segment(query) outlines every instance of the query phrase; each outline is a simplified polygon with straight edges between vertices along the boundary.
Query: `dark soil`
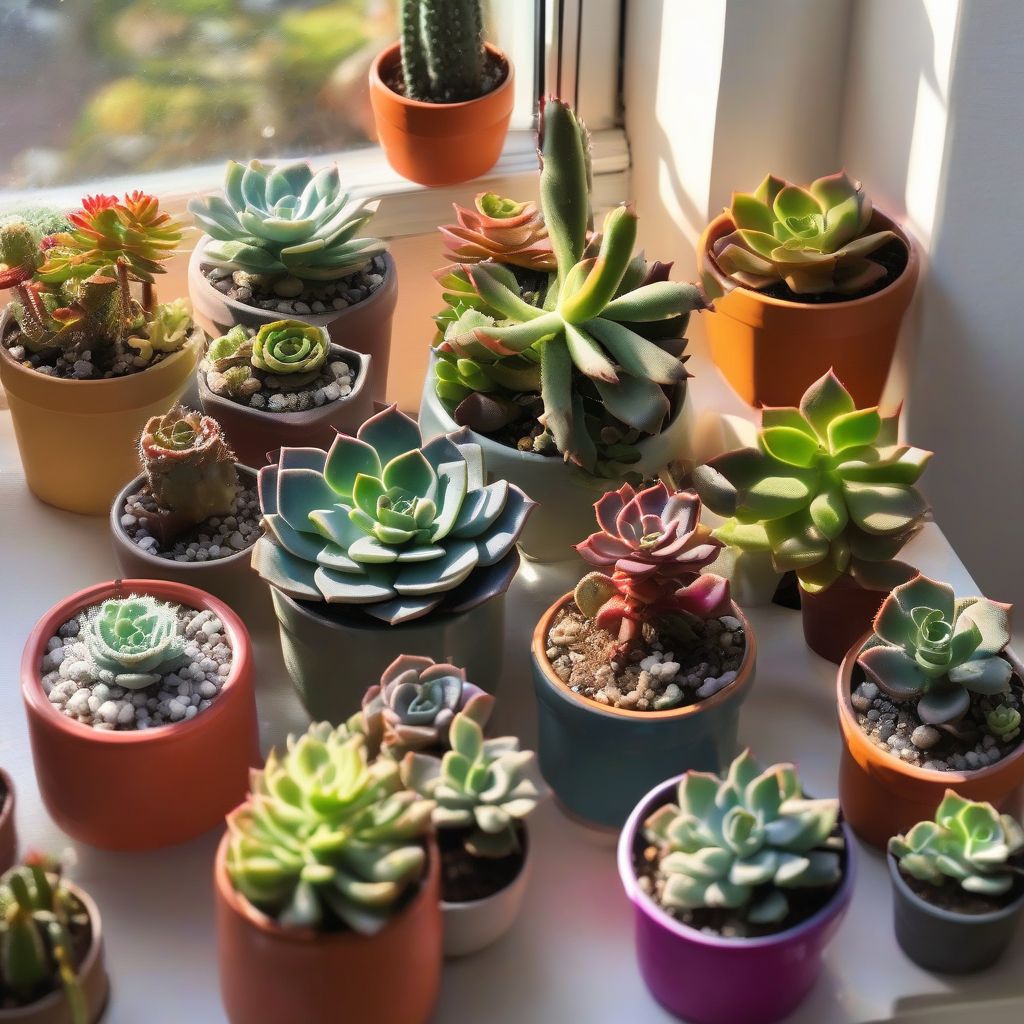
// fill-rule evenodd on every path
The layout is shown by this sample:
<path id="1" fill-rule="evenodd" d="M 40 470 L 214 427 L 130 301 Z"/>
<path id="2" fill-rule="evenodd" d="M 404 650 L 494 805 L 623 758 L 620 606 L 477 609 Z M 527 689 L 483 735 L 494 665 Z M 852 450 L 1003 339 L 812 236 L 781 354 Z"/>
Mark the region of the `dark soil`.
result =
<path id="1" fill-rule="evenodd" d="M 468 97 L 467 99 L 479 98 L 491 92 L 505 81 L 508 73 L 508 66 L 505 60 L 494 55 L 490 51 L 486 51 L 486 59 L 483 74 L 483 89 L 478 97 Z M 389 67 L 381 67 L 382 80 L 392 91 L 403 97 L 407 94 L 400 60 Z"/>
<path id="2" fill-rule="evenodd" d="M 473 829 L 438 829 L 437 838 L 441 856 L 442 880 L 442 900 L 451 903 L 465 903 L 487 898 L 509 886 L 519 874 L 525 861 L 528 841 L 525 827 L 521 823 L 516 826 L 519 850 L 503 858 L 476 858 L 466 851 L 464 842 Z"/>
<path id="3" fill-rule="evenodd" d="M 967 892 L 954 879 L 948 879 L 938 886 L 920 880 L 906 873 L 901 866 L 900 876 L 911 890 L 929 904 L 952 913 L 974 916 L 998 912 L 1017 900 L 1024 892 L 1024 876 L 1019 876 L 1009 891 L 1001 896 L 993 897 Z M 1017 868 L 1024 870 L 1024 858 L 1016 858 L 1013 862 Z"/>

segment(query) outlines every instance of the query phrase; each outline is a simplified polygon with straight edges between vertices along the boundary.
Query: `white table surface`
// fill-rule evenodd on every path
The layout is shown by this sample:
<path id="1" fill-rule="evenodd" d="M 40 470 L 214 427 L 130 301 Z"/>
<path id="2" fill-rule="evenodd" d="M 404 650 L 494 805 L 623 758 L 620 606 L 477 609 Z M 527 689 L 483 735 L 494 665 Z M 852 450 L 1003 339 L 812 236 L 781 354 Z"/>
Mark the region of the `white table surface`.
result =
<path id="1" fill-rule="evenodd" d="M 550 802 L 532 819 L 533 872 L 523 914 L 511 933 L 488 951 L 447 965 L 436 1024 L 658 1024 L 672 1020 L 648 995 L 635 965 L 631 913 L 616 874 L 612 840 L 568 822 Z M 104 1024 L 224 1024 L 217 983 L 210 872 L 219 831 L 177 848 L 142 854 L 111 854 L 75 844 L 78 862 L 72 876 L 96 898 L 103 916 L 113 997 Z M 73 844 L 47 817 L 36 786 L 18 680 L 22 644 L 32 625 L 51 605 L 77 589 L 116 575 L 105 520 L 61 512 L 36 501 L 25 488 L 7 411 L 0 411 L 0 573 L 0 661 L 6 682 L 0 692 L 0 762 L 15 779 L 21 847 L 59 851 Z M 827 954 L 820 982 L 792 1020 L 801 1024 L 856 1024 L 897 1019 L 932 1024 L 1019 1024 L 1024 1014 L 1024 932 L 1000 966 L 964 980 L 935 977 L 907 962 L 893 938 L 888 877 L 882 856 L 862 849 L 853 904 Z M 796 760 L 809 789 L 822 795 L 835 792 L 839 745 L 833 693 L 835 668 L 804 647 L 798 612 L 768 606 L 748 612 L 760 642 L 756 684 L 742 714 L 741 737 L 762 761 Z M 530 635 L 541 610 L 578 578 L 581 563 L 539 568 L 525 563 L 507 601 L 506 656 L 500 674 L 494 730 L 517 733 L 529 747 L 535 739 L 535 705 L 527 660 Z M 257 698 L 263 751 L 305 725 L 306 717 L 283 670 L 274 623 L 251 623 L 255 650 Z M 906 553 L 924 571 L 952 583 L 961 594 L 975 592 L 967 572 L 936 526 L 929 526 Z M 118 779 L 98 779 L 94 783 L 118 800 Z M 52 453 L 55 460 L 74 458 L 74 445 L 88 438 L 68 438 L 68 450 Z"/>

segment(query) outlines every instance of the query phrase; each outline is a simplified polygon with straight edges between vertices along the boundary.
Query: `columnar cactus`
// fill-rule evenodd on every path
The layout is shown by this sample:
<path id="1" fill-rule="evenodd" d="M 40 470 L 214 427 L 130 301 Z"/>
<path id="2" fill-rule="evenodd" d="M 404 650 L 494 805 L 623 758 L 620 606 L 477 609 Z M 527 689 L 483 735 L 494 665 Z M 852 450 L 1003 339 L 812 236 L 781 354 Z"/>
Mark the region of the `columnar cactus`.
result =
<path id="1" fill-rule="evenodd" d="M 454 264 L 473 264 L 488 260 L 529 270 L 546 272 L 556 269 L 555 257 L 543 218 L 535 202 L 516 202 L 493 193 L 477 193 L 473 210 L 453 203 L 458 224 L 440 227 L 440 233 L 448 250 L 446 254 Z"/>
<path id="2" fill-rule="evenodd" d="M 788 889 L 836 887 L 842 877 L 842 837 L 835 834 L 839 810 L 838 799 L 805 799 L 794 765 L 780 763 L 763 771 L 747 750 L 733 760 L 725 780 L 708 773 L 688 771 L 678 783 L 676 803 L 663 805 L 644 822 L 643 836 L 658 853 L 654 899 L 667 910 L 685 912 L 700 909 L 732 908 L 748 924 L 763 925 L 783 921 L 789 912 Z"/>
<path id="3" fill-rule="evenodd" d="M 401 53 L 405 95 L 414 100 L 438 103 L 451 103 L 475 99 L 484 93 L 485 50 L 483 44 L 483 19 L 480 0 L 401 0 Z"/>
<path id="4" fill-rule="evenodd" d="M 228 817 L 229 843 L 226 868 L 237 891 L 284 927 L 329 930 L 342 926 L 363 934 L 373 934 L 385 925 L 423 874 L 433 803 L 403 787 L 397 762 L 389 758 L 368 759 L 365 736 L 320 722 L 299 737 L 289 736 L 285 753 L 271 752 L 263 770 L 253 770 L 249 800 Z"/>
<path id="5" fill-rule="evenodd" d="M 1010 663 L 1000 655 L 1010 641 L 1009 613 L 1012 607 L 979 597 L 956 599 L 952 587 L 921 575 L 897 587 L 885 598 L 873 622 L 874 634 L 856 659 L 869 678 L 895 700 L 916 700 L 916 713 L 923 723 L 940 724 L 959 719 L 969 709 L 971 694 L 996 695 L 1008 691 L 1012 674 Z"/>
<path id="6" fill-rule="evenodd" d="M 945 885 L 951 880 L 967 892 L 989 897 L 999 897 L 1009 892 L 1016 880 L 1024 876 L 1024 830 L 1011 815 L 1001 814 L 989 803 L 969 801 L 948 788 L 933 820 L 918 822 L 905 834 L 890 838 L 888 852 L 897 860 L 902 871 L 913 878 L 937 887 Z"/>

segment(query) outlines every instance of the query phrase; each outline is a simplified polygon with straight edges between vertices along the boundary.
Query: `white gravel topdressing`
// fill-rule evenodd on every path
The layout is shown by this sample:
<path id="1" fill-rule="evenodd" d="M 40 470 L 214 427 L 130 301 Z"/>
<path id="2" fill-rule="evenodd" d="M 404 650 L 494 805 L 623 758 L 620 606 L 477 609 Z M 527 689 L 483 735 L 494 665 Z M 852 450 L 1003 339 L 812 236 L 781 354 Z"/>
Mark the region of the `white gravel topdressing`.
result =
<path id="1" fill-rule="evenodd" d="M 185 652 L 180 664 L 157 682 L 143 689 L 129 690 L 112 684 L 113 674 L 97 667 L 91 659 L 85 643 L 79 637 L 84 621 L 99 605 L 86 609 L 61 626 L 57 635 L 50 638 L 40 666 L 42 686 L 50 701 L 64 715 L 92 728 L 110 731 L 131 731 L 187 721 L 204 711 L 216 700 L 231 671 L 233 652 L 222 622 L 211 612 L 175 605 L 179 625 L 186 639 Z"/>

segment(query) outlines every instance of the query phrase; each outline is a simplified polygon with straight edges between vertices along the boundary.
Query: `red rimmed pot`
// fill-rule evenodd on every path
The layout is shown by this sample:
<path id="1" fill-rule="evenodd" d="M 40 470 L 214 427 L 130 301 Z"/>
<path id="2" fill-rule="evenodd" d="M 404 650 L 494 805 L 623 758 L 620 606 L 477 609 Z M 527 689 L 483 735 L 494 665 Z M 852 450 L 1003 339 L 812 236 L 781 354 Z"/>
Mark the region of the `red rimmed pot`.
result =
<path id="1" fill-rule="evenodd" d="M 253 656 L 248 633 L 240 618 L 222 601 L 195 587 L 160 580 L 128 579 L 97 584 L 60 601 L 39 620 L 25 644 L 21 668 L 21 688 L 27 715 L 36 776 L 45 806 L 56 823 L 74 839 L 106 850 L 150 850 L 187 841 L 215 827 L 247 795 L 249 768 L 260 763 L 253 679 Z M 191 720 L 137 731 L 99 731 L 66 717 L 49 702 L 41 684 L 40 664 L 48 641 L 62 625 L 86 608 L 135 593 L 214 613 L 224 625 L 233 653 L 230 673 L 213 705 Z M 117 798 L 113 800 L 107 787 L 97 785 L 96 779 L 117 780 Z"/>
<path id="2" fill-rule="evenodd" d="M 0 768 L 0 784 L 3 790 L 3 801 L 0 805 L 0 874 L 6 871 L 16 862 L 18 846 L 16 828 L 16 797 L 13 781 L 6 771 Z"/>
<path id="3" fill-rule="evenodd" d="M 633 862 L 644 820 L 661 805 L 667 802 L 681 775 L 655 786 L 634 808 L 620 836 L 617 857 L 620 880 L 633 907 L 637 957 L 641 973 L 651 994 L 666 1010 L 693 1024 L 771 1024 L 788 1016 L 804 1001 L 819 976 L 823 951 L 836 932 L 850 902 L 855 880 L 854 842 L 849 827 L 843 825 L 847 853 L 842 883 L 827 905 L 805 921 L 777 934 L 754 938 L 729 938 L 704 933 L 672 918 L 639 887 Z M 730 984 L 728 979 L 742 979 L 742 984 Z"/>
<path id="4" fill-rule="evenodd" d="M 843 575 L 822 592 L 810 593 L 799 586 L 801 614 L 804 637 L 808 647 L 818 655 L 837 665 L 841 663 L 852 645 L 871 625 L 888 591 L 866 589 L 848 575 Z"/>
<path id="5" fill-rule="evenodd" d="M 907 264 L 898 277 L 883 289 L 861 298 L 831 303 L 802 303 L 773 298 L 745 287 L 733 287 L 709 256 L 715 242 L 735 229 L 727 211 L 714 218 L 702 234 L 697 251 L 699 272 L 713 277 L 727 293 L 714 300 L 715 312 L 705 320 L 711 357 L 734 391 L 751 406 L 797 406 L 806 387 L 832 367 L 853 396 L 858 407 L 877 406 L 890 370 L 902 320 L 912 298 L 919 272 L 920 259 L 913 238 L 898 224 L 876 208 L 867 232 L 892 230 L 908 248 Z"/>
<path id="6" fill-rule="evenodd" d="M 862 681 L 856 659 L 863 645 L 873 635 L 869 630 L 850 648 L 837 673 L 837 704 L 842 743 L 839 777 L 839 794 L 844 818 L 860 838 L 879 849 L 885 849 L 890 837 L 907 832 L 915 823 L 932 818 L 948 787 L 966 799 L 989 802 L 999 808 L 1007 807 L 1024 781 L 1024 744 L 996 763 L 976 770 L 960 771 L 938 771 L 910 765 L 875 745 L 860 729 L 852 703 L 852 690 Z M 1018 680 L 1024 678 L 1024 667 L 1009 649 L 1007 654 Z"/>
<path id="7" fill-rule="evenodd" d="M 439 860 L 434 839 L 429 840 L 427 869 L 419 889 L 408 904 L 380 931 L 371 937 L 348 932 L 325 934 L 306 929 L 284 929 L 236 893 L 226 870 L 228 837 L 226 833 L 218 848 L 214 869 L 214 895 L 222 1001 L 233 1024 L 334 1024 L 342 1018 L 355 1022 L 378 1021 L 385 1024 L 425 1024 L 430 1019 L 440 990 L 442 963 L 442 931 Z"/>
<path id="8" fill-rule="evenodd" d="M 435 103 L 412 100 L 393 90 L 387 83 L 400 74 L 401 46 L 396 42 L 381 52 L 372 64 L 369 74 L 370 95 L 379 141 L 392 168 L 404 177 L 420 184 L 432 186 L 458 184 L 485 173 L 498 161 L 505 140 L 514 104 L 514 68 L 506 54 L 490 44 L 485 44 L 488 54 L 507 69 L 503 80 L 491 91 L 476 99 L 454 103 Z"/>

